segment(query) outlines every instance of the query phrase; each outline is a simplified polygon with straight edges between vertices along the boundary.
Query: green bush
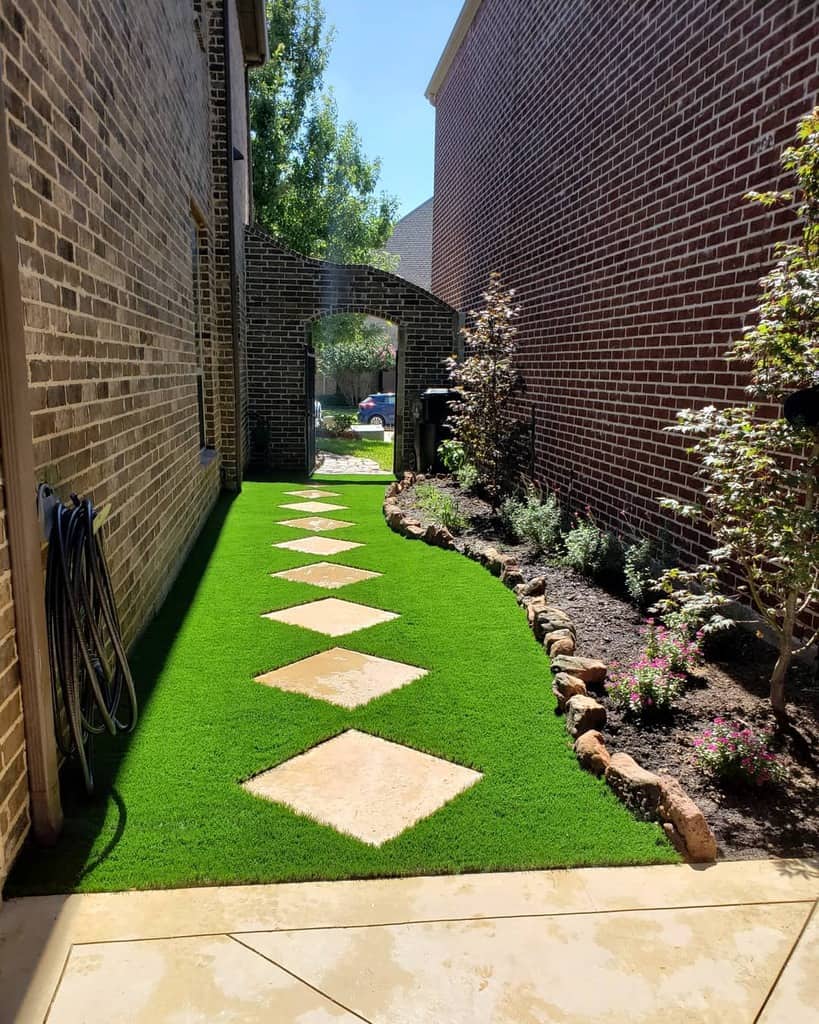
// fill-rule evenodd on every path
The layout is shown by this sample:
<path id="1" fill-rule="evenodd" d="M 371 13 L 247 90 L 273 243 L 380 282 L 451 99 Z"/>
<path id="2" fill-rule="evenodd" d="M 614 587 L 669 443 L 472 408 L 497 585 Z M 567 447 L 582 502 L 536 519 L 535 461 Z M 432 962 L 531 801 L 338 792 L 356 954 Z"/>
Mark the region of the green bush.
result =
<path id="1" fill-rule="evenodd" d="M 534 490 L 530 490 L 524 499 L 510 498 L 503 503 L 500 513 L 502 521 L 510 534 L 520 542 L 529 542 L 539 551 L 548 551 L 554 549 L 559 543 L 562 515 L 557 496 L 552 493 L 542 503 Z"/>
<path id="2" fill-rule="evenodd" d="M 586 518 L 577 517 L 577 525 L 565 536 L 566 558 L 567 564 L 582 574 L 595 579 L 613 579 L 622 573 L 624 557 L 621 543 L 613 533 L 601 529 L 588 514 Z"/>
<path id="3" fill-rule="evenodd" d="M 454 499 L 429 483 L 418 487 L 416 493 L 419 508 L 429 517 L 454 533 L 462 532 L 468 525 L 468 520 L 460 511 Z"/>
<path id="4" fill-rule="evenodd" d="M 467 461 L 464 445 L 459 441 L 452 439 L 443 441 L 437 450 L 442 462 L 447 471 L 454 475 L 460 487 L 468 491 L 473 489 L 478 484 L 478 472 L 476 467 L 471 463 Z"/>
<path id="5" fill-rule="evenodd" d="M 350 432 L 351 427 L 357 422 L 357 415 L 352 413 L 341 412 L 337 412 L 325 417 L 322 422 L 322 431 L 326 437 L 340 437 Z"/>

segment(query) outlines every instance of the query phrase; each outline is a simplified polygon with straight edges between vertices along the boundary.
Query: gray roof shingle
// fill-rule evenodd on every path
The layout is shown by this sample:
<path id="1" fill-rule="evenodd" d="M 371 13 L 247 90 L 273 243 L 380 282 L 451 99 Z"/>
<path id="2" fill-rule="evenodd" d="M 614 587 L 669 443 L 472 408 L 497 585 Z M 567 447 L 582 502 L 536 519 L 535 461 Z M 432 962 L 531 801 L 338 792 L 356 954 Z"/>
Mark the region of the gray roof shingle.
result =
<path id="1" fill-rule="evenodd" d="M 397 222 L 392 235 L 385 245 L 386 251 L 400 256 L 400 263 L 396 272 L 401 277 L 429 291 L 431 286 L 432 231 L 433 225 L 433 198 L 430 198 Z"/>

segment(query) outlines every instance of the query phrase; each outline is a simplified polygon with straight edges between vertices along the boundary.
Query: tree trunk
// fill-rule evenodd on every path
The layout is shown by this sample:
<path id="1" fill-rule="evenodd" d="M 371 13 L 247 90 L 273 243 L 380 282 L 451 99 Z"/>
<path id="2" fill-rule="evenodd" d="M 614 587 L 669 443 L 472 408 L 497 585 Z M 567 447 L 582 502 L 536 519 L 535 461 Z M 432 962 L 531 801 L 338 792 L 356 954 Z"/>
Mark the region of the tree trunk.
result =
<path id="1" fill-rule="evenodd" d="M 785 724 L 788 720 L 785 698 L 785 683 L 792 656 L 790 638 L 784 638 L 780 645 L 779 655 L 770 678 L 770 700 L 775 717 L 780 724 Z"/>

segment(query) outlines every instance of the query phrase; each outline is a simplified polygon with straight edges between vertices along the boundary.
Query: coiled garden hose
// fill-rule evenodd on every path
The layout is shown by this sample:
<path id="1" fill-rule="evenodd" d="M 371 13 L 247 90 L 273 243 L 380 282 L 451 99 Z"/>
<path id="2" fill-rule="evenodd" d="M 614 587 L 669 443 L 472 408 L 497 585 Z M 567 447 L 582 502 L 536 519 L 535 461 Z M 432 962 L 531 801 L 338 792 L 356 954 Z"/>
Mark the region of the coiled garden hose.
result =
<path id="1" fill-rule="evenodd" d="M 53 694 L 54 724 L 58 746 L 66 757 L 77 757 L 82 771 L 86 790 L 90 795 L 94 789 L 92 758 L 93 737 L 106 730 L 112 735 L 133 730 L 137 720 L 137 699 L 125 651 L 110 577 L 101 542 L 99 514 L 90 500 L 71 495 L 71 507 L 56 501 L 53 506 L 46 573 L 46 614 Z M 68 742 L 60 713 L 62 708 L 67 721 Z M 127 707 L 124 716 L 119 715 L 124 696 Z"/>

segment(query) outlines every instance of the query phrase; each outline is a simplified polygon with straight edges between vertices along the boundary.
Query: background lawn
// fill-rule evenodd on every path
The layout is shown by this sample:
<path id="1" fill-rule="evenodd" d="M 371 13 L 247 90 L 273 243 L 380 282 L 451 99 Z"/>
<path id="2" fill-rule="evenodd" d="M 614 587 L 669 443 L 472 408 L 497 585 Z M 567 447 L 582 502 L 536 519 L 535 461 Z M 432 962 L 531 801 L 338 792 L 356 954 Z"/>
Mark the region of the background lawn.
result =
<path id="1" fill-rule="evenodd" d="M 302 535 L 275 522 L 295 514 L 278 508 L 291 484 L 247 483 L 238 499 L 223 497 L 161 611 L 134 652 L 132 663 L 143 701 L 140 724 L 133 737 L 97 743 L 98 796 L 91 801 L 65 794 L 66 824 L 61 842 L 53 850 L 28 849 L 13 873 L 7 891 L 16 894 L 395 875 L 582 865 L 670 862 L 679 859 L 656 825 L 636 821 L 598 780 L 579 769 L 553 704 L 547 659 L 529 631 L 512 593 L 478 565 L 459 555 L 400 538 L 385 526 L 380 509 L 384 483 L 323 481 L 351 511 L 335 513 L 357 524 L 334 534 L 366 545 L 333 559 L 385 574 L 333 594 L 401 613 L 399 619 L 336 640 L 259 617 L 268 610 L 326 597 L 327 591 L 270 577 L 270 573 L 321 559 L 273 548 L 274 542 Z M 377 849 L 244 792 L 237 783 L 351 727 L 384 737 L 480 770 L 485 778 L 442 809 Z M 352 711 L 254 683 L 253 676 L 337 645 L 427 667 L 428 676 Z"/>
<path id="2" fill-rule="evenodd" d="M 317 450 L 330 452 L 341 455 L 375 460 L 383 471 L 389 472 L 393 471 L 394 446 L 392 442 L 382 442 L 369 439 L 351 438 L 329 438 L 317 437 L 316 442 Z"/>

